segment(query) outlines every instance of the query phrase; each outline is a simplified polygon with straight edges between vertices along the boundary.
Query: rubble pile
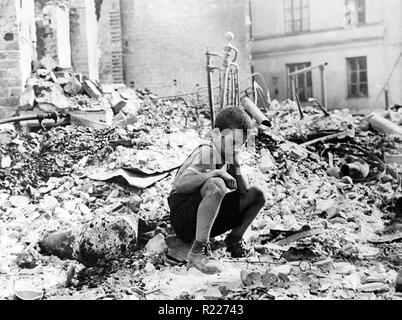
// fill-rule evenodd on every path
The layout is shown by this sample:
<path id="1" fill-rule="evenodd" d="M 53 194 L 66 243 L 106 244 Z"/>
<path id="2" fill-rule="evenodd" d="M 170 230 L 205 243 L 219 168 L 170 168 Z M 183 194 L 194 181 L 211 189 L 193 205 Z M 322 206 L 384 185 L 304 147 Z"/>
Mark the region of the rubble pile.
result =
<path id="1" fill-rule="evenodd" d="M 325 117 L 321 111 L 311 106 L 303 107 L 304 118 L 302 121 L 297 105 L 292 101 L 288 100 L 281 104 L 275 100 L 271 105 L 270 110 L 267 115 L 272 120 L 274 128 L 273 133 L 281 136 L 290 141 L 299 142 L 311 137 L 320 133 L 338 132 L 353 128 L 359 120 L 354 118 L 348 109 L 342 110 L 337 110 L 331 113 L 331 117 Z"/>
<path id="2" fill-rule="evenodd" d="M 401 257 L 396 244 L 402 237 L 398 237 L 398 213 L 396 204 L 400 190 L 399 166 L 387 160 L 386 155 L 399 154 L 401 141 L 394 135 L 374 132 L 361 117 L 354 117 L 346 110 L 332 112 L 327 116 L 312 107 L 303 107 L 304 117 L 302 121 L 296 104 L 290 101 L 273 103 L 267 115 L 274 125 L 270 130 L 260 128 L 256 141 L 256 149 L 244 151 L 241 156 L 245 169 L 253 184 L 261 185 L 266 194 L 267 204 L 246 235 L 246 242 L 252 249 L 250 257 L 243 261 L 230 259 L 218 237 L 214 243 L 215 254 L 227 262 L 225 271 L 222 275 L 206 279 L 195 271 L 187 271 L 185 265 L 187 246 L 175 240 L 169 221 L 169 209 L 167 201 L 175 171 L 198 144 L 209 135 L 210 122 L 204 109 L 196 110 L 184 100 L 162 101 L 147 90 L 135 90 L 121 86 L 99 86 L 77 74 L 39 69 L 31 80 L 30 103 L 21 104 L 20 113 L 57 112 L 66 116 L 65 122 L 34 132 L 14 132 L 9 142 L 0 145 L 0 286 L 1 298 L 12 298 L 11 278 L 29 278 L 36 288 L 46 288 L 46 298 L 69 297 L 80 299 L 165 299 L 245 299 L 398 298 L 394 285 Z M 107 178 L 96 178 L 95 170 Z"/>

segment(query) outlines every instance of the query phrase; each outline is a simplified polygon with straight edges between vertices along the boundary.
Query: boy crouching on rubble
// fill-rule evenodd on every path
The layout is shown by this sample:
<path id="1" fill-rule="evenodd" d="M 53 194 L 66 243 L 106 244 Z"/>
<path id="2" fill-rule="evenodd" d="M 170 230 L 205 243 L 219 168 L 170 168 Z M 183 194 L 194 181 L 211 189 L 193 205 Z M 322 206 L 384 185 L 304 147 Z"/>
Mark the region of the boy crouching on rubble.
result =
<path id="1" fill-rule="evenodd" d="M 222 272 L 220 266 L 211 261 L 209 242 L 210 237 L 215 237 L 231 231 L 225 240 L 228 252 L 235 258 L 244 257 L 248 252 L 242 239 L 244 234 L 265 204 L 265 197 L 263 191 L 256 187 L 249 187 L 245 177 L 241 175 L 238 157 L 240 150 L 250 137 L 251 130 L 253 126 L 252 120 L 244 110 L 238 107 L 229 107 L 224 109 L 218 114 L 212 136 L 212 141 L 203 144 L 195 149 L 179 170 L 173 184 L 173 189 L 169 199 L 171 224 L 178 237 L 185 242 L 193 244 L 188 256 L 188 268 L 194 267 L 206 274 L 213 274 Z"/>

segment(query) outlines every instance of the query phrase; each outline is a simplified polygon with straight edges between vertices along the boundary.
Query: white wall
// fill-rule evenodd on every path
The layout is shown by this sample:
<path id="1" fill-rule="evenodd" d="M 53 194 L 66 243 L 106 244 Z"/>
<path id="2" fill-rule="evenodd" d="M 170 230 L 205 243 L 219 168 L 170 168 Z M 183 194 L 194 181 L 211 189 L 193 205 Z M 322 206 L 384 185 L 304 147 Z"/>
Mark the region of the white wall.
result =
<path id="1" fill-rule="evenodd" d="M 254 60 L 254 65 L 255 71 L 263 73 L 273 97 L 283 101 L 287 96 L 286 64 L 306 62 L 311 62 L 311 65 L 316 65 L 328 62 L 325 73 L 326 77 L 326 88 L 328 108 L 332 109 L 337 108 L 350 108 L 356 112 L 367 112 L 373 108 L 385 108 L 385 103 L 382 98 L 375 106 L 374 101 L 378 94 L 386 76 L 386 71 L 383 67 L 384 50 L 381 43 L 374 42 L 369 45 L 339 46 L 335 48 L 329 48 L 326 50 L 309 50 L 291 53 L 284 55 L 280 54 L 272 55 L 266 58 Z M 347 85 L 347 64 L 346 59 L 360 56 L 367 56 L 369 85 L 369 97 L 352 99 L 348 98 Z M 313 71 L 313 96 L 321 101 L 321 86 L 319 70 Z M 275 89 L 279 89 L 279 95 L 275 97 L 274 93 Z M 275 85 L 273 77 L 278 77 L 278 83 Z"/>
<path id="2" fill-rule="evenodd" d="M 36 41 L 35 13 L 34 1 L 32 0 L 25 0 L 20 3 L 20 1 L 16 1 L 17 11 L 17 19 L 19 27 L 20 32 L 19 36 L 20 48 L 20 54 L 21 74 L 22 84 L 25 85 L 26 80 L 30 77 L 31 71 L 31 62 L 35 59 L 36 49 L 35 45 Z"/>
<path id="3" fill-rule="evenodd" d="M 270 88 L 271 93 L 274 98 L 275 89 L 280 90 L 277 98 L 281 100 L 287 98 L 286 64 L 293 63 L 309 62 L 313 65 L 329 62 L 326 73 L 327 83 L 327 99 L 329 108 L 343 108 L 348 107 L 358 113 L 367 113 L 374 109 L 385 109 L 385 97 L 381 90 L 402 50 L 402 1 L 396 0 L 366 0 L 366 25 L 360 27 L 344 28 L 343 12 L 344 0 L 310 0 L 310 20 L 311 32 L 294 35 L 285 34 L 284 22 L 285 18 L 284 7 L 284 0 L 252 0 L 253 35 L 254 39 L 252 44 L 253 64 L 255 71 L 264 74 Z M 368 62 L 369 98 L 348 99 L 347 94 L 347 70 L 346 57 L 367 56 Z M 402 104 L 402 59 L 398 65 L 389 84 L 389 94 L 390 104 Z M 318 70 L 313 73 L 313 93 L 316 98 L 321 99 L 320 79 Z M 274 77 L 278 77 L 278 84 L 273 82 Z"/>
<path id="4" fill-rule="evenodd" d="M 54 16 L 56 17 L 57 25 L 57 41 L 58 61 L 59 67 L 64 68 L 71 68 L 72 65 L 71 60 L 70 34 L 70 29 L 69 10 L 66 6 L 62 8 L 58 6 L 53 6 L 55 11 Z"/>

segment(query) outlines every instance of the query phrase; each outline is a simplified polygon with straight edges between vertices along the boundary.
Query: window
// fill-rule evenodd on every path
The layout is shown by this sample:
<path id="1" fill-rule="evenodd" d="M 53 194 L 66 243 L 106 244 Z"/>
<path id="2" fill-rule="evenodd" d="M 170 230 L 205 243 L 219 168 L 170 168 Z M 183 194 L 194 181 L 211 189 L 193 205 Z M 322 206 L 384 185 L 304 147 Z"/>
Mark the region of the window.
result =
<path id="1" fill-rule="evenodd" d="M 311 71 L 299 74 L 295 76 L 296 87 L 296 91 L 299 97 L 300 102 L 307 102 L 309 98 L 313 98 L 312 79 L 312 72 Z M 287 65 L 287 69 L 288 75 L 296 71 L 312 66 L 310 62 L 305 62 L 307 63 L 289 64 Z M 288 76 L 288 97 L 293 98 L 292 85 L 291 78 Z"/>
<path id="2" fill-rule="evenodd" d="M 367 61 L 367 57 L 358 57 L 354 58 L 347 58 L 348 78 L 348 97 L 351 98 L 368 97 L 368 84 Z"/>
<path id="3" fill-rule="evenodd" d="M 286 33 L 294 33 L 306 31 L 310 30 L 309 4 L 309 0 L 285 0 L 285 15 Z"/>
<path id="4" fill-rule="evenodd" d="M 366 9 L 365 0 L 345 0 L 345 26 L 364 24 L 366 23 Z"/>

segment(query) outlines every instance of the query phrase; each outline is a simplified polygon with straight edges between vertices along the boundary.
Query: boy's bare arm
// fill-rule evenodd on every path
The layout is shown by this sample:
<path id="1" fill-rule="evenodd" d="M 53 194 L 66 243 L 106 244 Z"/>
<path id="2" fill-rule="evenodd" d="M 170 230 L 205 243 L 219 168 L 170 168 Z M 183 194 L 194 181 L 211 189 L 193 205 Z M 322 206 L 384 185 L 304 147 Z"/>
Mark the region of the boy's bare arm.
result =
<path id="1" fill-rule="evenodd" d="M 233 168 L 232 172 L 231 172 L 235 178 L 237 183 L 237 190 L 240 194 L 244 194 L 247 193 L 249 187 L 248 178 L 244 175 L 242 174 L 241 167 L 238 161 L 236 160 L 235 160 L 233 165 L 230 167 Z"/>
<path id="2" fill-rule="evenodd" d="M 210 179 L 215 177 L 220 178 L 224 180 L 228 188 L 233 190 L 237 188 L 237 184 L 235 179 L 226 172 L 222 170 L 213 170 L 208 172 L 204 172 L 209 169 L 207 169 L 202 165 L 192 165 L 191 168 L 187 169 L 185 173 L 178 180 L 175 185 L 176 189 L 179 193 L 191 193 L 202 187 L 206 181 Z"/>
<path id="3" fill-rule="evenodd" d="M 203 169 L 204 168 L 199 168 L 200 170 L 194 166 L 193 165 L 191 169 L 187 169 L 175 184 L 176 190 L 180 193 L 191 193 L 195 191 L 201 187 L 207 180 L 213 177 L 213 176 L 212 172 L 206 172 L 202 173 Z M 194 169 L 199 171 L 197 173 L 193 171 Z"/>

